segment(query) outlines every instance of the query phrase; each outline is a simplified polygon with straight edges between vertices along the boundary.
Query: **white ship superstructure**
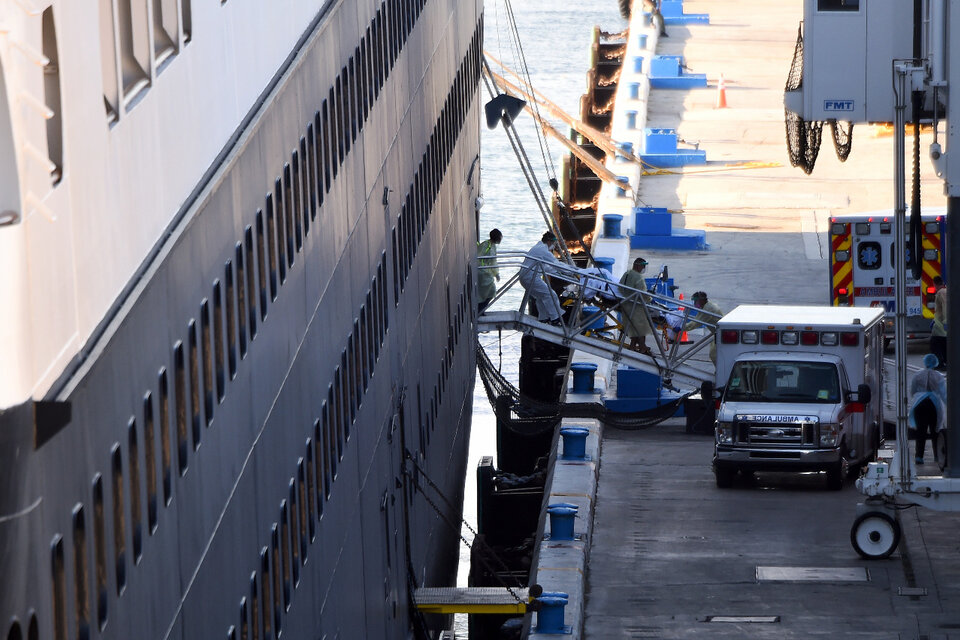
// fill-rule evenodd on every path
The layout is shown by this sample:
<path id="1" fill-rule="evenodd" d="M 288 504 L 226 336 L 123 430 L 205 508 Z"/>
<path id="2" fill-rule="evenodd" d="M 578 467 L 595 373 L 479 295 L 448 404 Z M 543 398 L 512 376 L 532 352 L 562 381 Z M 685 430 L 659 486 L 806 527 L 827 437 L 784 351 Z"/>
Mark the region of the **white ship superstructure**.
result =
<path id="1" fill-rule="evenodd" d="M 482 26 L 481 0 L 310 0 L 9 0 L 0 8 L 0 401 L 0 639 L 139 638 L 406 637 L 419 621 L 408 608 L 411 587 L 448 585 L 455 573 L 457 533 L 444 520 L 458 521 L 469 432 L 475 358 L 473 279 L 479 170 L 478 89 Z M 432 479 L 447 499 L 426 500 L 419 490 Z"/>

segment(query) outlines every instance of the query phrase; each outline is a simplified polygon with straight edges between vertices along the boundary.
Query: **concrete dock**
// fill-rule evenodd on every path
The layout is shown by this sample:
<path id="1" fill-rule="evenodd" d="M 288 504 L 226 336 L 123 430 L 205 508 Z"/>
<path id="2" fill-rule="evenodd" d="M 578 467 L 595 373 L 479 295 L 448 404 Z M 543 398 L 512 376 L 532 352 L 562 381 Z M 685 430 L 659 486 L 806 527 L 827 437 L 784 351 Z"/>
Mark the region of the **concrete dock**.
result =
<path id="1" fill-rule="evenodd" d="M 583 638 L 960 638 L 960 515 L 909 507 L 898 514 L 904 534 L 899 548 L 889 559 L 869 562 L 857 556 L 848 539 L 860 496 L 850 480 L 840 492 L 827 491 L 823 475 L 760 473 L 749 479 L 740 476 L 732 489 L 717 489 L 711 469 L 712 437 L 685 433 L 683 419 L 672 419 L 656 427 L 634 431 L 603 430 L 594 518 L 587 560 Z M 828 127 L 813 175 L 789 166 L 781 96 L 795 48 L 802 3 L 753 0 L 690 0 L 683 7 L 687 13 L 709 13 L 709 23 L 667 27 L 668 37 L 659 39 L 658 54 L 682 55 L 690 72 L 707 74 L 707 89 L 650 90 L 645 126 L 675 128 L 680 139 L 707 152 L 708 164 L 640 177 L 639 198 L 648 206 L 670 208 L 676 226 L 705 230 L 710 249 L 702 252 L 632 251 L 657 267 L 664 263 L 685 297 L 704 289 L 725 312 L 742 303 L 827 304 L 828 270 L 824 232 L 829 215 L 893 208 L 893 139 L 882 127 L 855 126 L 852 151 L 846 163 L 837 161 Z M 921 139 L 924 207 L 945 206 L 941 182 L 935 177 L 925 151 L 933 137 L 927 132 Z M 719 74 L 725 80 L 727 108 L 717 108 Z M 914 344 L 910 361 L 918 361 L 925 347 Z"/>

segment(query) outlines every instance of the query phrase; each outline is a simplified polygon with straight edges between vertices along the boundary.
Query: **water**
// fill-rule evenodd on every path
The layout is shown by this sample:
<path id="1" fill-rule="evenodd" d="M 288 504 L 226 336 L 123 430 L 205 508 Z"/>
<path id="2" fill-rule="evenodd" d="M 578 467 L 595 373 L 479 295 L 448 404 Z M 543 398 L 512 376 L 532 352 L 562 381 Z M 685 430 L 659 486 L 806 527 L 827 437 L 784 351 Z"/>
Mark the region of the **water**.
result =
<path id="1" fill-rule="evenodd" d="M 608 32 L 616 32 L 626 28 L 626 22 L 620 17 L 617 0 L 595 0 L 584 3 L 557 3 L 540 0 L 512 0 L 511 6 L 533 87 L 569 114 L 578 117 L 580 97 L 584 93 L 589 62 L 589 47 L 595 25 Z M 503 234 L 500 251 L 525 251 L 535 244 L 546 229 L 546 224 L 518 164 L 516 157 L 502 128 L 488 130 L 484 120 L 481 141 L 481 188 L 485 203 L 480 214 L 481 239 L 486 239 L 490 229 L 499 228 Z M 476 530 L 476 468 L 482 456 L 495 456 L 495 417 L 478 376 L 474 400 L 474 410 L 467 476 L 465 482 L 464 519 Z M 541 187 L 549 197 L 549 179 L 560 172 L 565 149 L 557 139 L 546 138 L 547 148 L 541 151 L 533 118 L 524 112 L 517 120 L 516 127 Z M 485 6 L 485 51 L 519 73 L 521 67 L 504 0 L 487 0 Z M 494 364 L 502 364 L 502 371 L 516 384 L 520 350 L 519 334 L 504 334 L 502 343 L 496 334 L 481 334 L 480 340 Z M 458 585 L 466 587 L 469 570 L 469 549 L 462 545 Z M 457 616 L 455 629 L 458 639 L 467 639 L 467 616 Z M 506 306 L 519 304 L 519 293 L 498 303 Z M 567 126 L 553 122 L 558 131 L 567 132 Z M 485 88 L 481 87 L 482 103 L 489 99 Z M 511 275 L 501 270 L 501 282 Z M 473 536 L 465 527 L 464 536 L 469 540 Z M 499 68 L 490 60 L 491 69 L 499 73 Z"/>

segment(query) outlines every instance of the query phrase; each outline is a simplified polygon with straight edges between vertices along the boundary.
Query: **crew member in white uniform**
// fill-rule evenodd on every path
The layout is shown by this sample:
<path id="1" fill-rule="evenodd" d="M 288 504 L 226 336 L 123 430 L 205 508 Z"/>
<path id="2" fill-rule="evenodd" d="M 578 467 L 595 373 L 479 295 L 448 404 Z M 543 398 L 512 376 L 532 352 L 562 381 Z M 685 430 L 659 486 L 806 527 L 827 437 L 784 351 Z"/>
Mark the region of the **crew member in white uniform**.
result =
<path id="1" fill-rule="evenodd" d="M 527 252 L 527 256 L 523 261 L 519 275 L 520 283 L 535 301 L 540 321 L 561 326 L 561 311 L 559 298 L 543 278 L 543 274 L 549 274 L 552 270 L 551 265 L 559 265 L 560 261 L 552 254 L 552 248 L 556 242 L 556 237 L 553 233 L 548 231 L 542 236 L 541 240 Z"/>

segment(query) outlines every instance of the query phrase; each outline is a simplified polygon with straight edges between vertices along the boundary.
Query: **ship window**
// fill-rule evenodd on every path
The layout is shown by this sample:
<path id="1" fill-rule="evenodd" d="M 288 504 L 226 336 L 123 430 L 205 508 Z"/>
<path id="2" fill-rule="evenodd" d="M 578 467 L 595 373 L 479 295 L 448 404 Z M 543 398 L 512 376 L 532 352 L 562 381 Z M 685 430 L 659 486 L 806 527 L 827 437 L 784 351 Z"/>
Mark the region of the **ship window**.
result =
<path id="1" fill-rule="evenodd" d="M 66 588 L 65 565 L 63 545 L 63 537 L 57 533 L 53 538 L 51 545 L 52 591 L 54 640 L 66 640 L 67 635 L 66 604 Z"/>
<path id="2" fill-rule="evenodd" d="M 285 499 L 281 501 L 280 526 L 280 546 L 282 578 L 283 602 L 284 610 L 289 611 L 291 600 L 291 595 L 293 579 L 291 565 L 291 550 L 290 537 L 291 529 L 290 522 L 291 512 L 287 500 Z M 278 624 L 278 630 L 281 624 Z"/>
<path id="3" fill-rule="evenodd" d="M 306 467 L 304 458 L 302 456 L 298 461 L 298 470 L 297 483 L 298 491 L 297 502 L 299 509 L 299 523 L 300 545 L 301 562 L 305 563 L 307 558 L 308 552 L 307 542 L 308 528 L 312 531 L 313 527 L 313 510 L 308 488 L 309 481 L 308 470 Z M 309 457 L 309 445 L 307 449 Z"/>
<path id="4" fill-rule="evenodd" d="M 341 365 L 338 371 L 342 373 L 341 383 L 339 386 L 341 394 L 340 402 L 342 437 L 344 442 L 349 441 L 350 427 L 354 411 L 352 397 L 352 391 L 353 381 L 351 373 L 352 359 L 348 357 L 346 347 L 341 352 Z M 342 460 L 343 455 L 341 450 L 340 459 Z"/>
<path id="5" fill-rule="evenodd" d="M 146 472 L 147 506 L 148 534 L 152 535 L 156 531 L 158 518 L 157 490 L 156 475 L 156 451 L 154 425 L 154 419 L 151 394 L 148 390 L 144 396 L 143 403 L 143 417 Z"/>
<path id="6" fill-rule="evenodd" d="M 381 12 L 378 10 L 374 19 L 373 24 L 371 47 L 372 65 L 374 76 L 374 98 L 378 97 L 383 84 L 382 67 L 381 28 L 380 29 L 381 17 Z"/>
<path id="7" fill-rule="evenodd" d="M 188 463 L 187 456 L 188 451 L 186 425 L 186 389 L 184 356 L 182 342 L 178 341 L 174 348 L 174 363 L 175 369 L 174 378 L 174 396 L 177 430 L 178 454 L 179 473 L 182 477 L 186 473 Z"/>
<path id="8" fill-rule="evenodd" d="M 859 0 L 818 0 L 817 11 L 829 12 L 852 11 L 854 12 L 859 11 Z"/>
<path id="9" fill-rule="evenodd" d="M 225 364 L 223 314 L 223 300 L 221 283 L 219 279 L 215 279 L 213 283 L 213 296 L 214 300 L 213 311 L 213 335 L 217 390 L 218 401 L 222 403 L 225 396 Z"/>
<path id="10" fill-rule="evenodd" d="M 240 356 L 241 359 L 246 357 L 247 351 L 247 295 L 245 287 L 246 283 L 246 277 L 243 247 L 241 242 L 236 242 L 235 247 L 236 275 L 236 307 Z"/>
<path id="11" fill-rule="evenodd" d="M 382 325 L 383 335 L 385 336 L 389 328 L 388 292 L 385 286 L 381 286 L 381 293 L 382 301 L 381 305 L 383 320 Z M 385 279 L 386 275 L 386 253 L 384 250 L 381 254 L 381 279 Z"/>
<path id="12" fill-rule="evenodd" d="M 194 450 L 199 448 L 201 440 L 200 395 L 198 344 L 196 321 L 192 318 L 188 324 L 188 346 L 190 389 L 191 415 L 191 424 Z"/>
<path id="13" fill-rule="evenodd" d="M 307 505 L 309 517 L 308 519 L 310 542 L 314 542 L 316 535 L 316 522 L 322 512 L 322 501 L 319 500 L 318 488 L 320 476 L 319 464 L 316 457 L 314 439 L 306 438 L 306 467 Z M 318 438 L 320 434 L 320 423 L 317 419 L 314 424 L 314 438 Z"/>
<path id="14" fill-rule="evenodd" d="M 131 418 L 128 424 L 128 455 L 130 474 L 130 499 L 132 544 L 133 560 L 135 565 L 140 563 L 142 555 L 142 518 L 140 484 L 139 447 L 135 418 Z"/>
<path id="15" fill-rule="evenodd" d="M 116 588 L 118 596 L 122 594 L 126 586 L 125 542 L 125 527 L 121 449 L 119 443 L 114 443 L 111 452 L 112 465 L 113 505 L 113 523 Z"/>
<path id="16" fill-rule="evenodd" d="M 263 632 L 262 636 L 264 640 L 268 640 L 272 637 L 271 606 L 272 608 L 271 587 L 270 556 L 268 547 L 264 546 L 260 552 L 261 568 L 261 598 L 262 606 L 260 609 L 262 613 L 261 617 L 263 625 Z"/>
<path id="17" fill-rule="evenodd" d="M 360 111 L 361 127 L 364 123 L 368 115 L 369 105 L 369 97 L 368 54 L 367 43 L 366 39 L 362 39 L 356 50 L 358 69 L 358 98 Z M 370 32 L 368 27 L 367 33 Z"/>
<path id="18" fill-rule="evenodd" d="M 191 4 L 192 0 L 180 0 L 181 6 L 183 37 L 184 44 L 189 43 L 192 39 L 192 15 Z"/>
<path id="19" fill-rule="evenodd" d="M 234 302 L 235 297 L 233 265 L 231 260 L 227 260 L 224 265 L 224 284 L 225 288 L 224 295 L 225 300 L 226 322 L 227 356 L 229 376 L 230 380 L 236 379 L 237 371 L 237 333 Z"/>
<path id="20" fill-rule="evenodd" d="M 119 82 L 116 62 L 113 5 L 112 0 L 99 0 L 99 19 L 101 72 L 102 76 L 104 105 L 108 123 L 114 123 L 118 117 L 119 93 Z"/>
<path id="21" fill-rule="evenodd" d="M 277 273 L 278 269 L 277 248 L 277 235 L 274 206 L 273 194 L 268 193 L 265 202 L 267 217 L 267 237 L 268 253 L 270 276 L 270 283 L 271 301 L 275 301 L 277 297 L 278 279 Z"/>
<path id="22" fill-rule="evenodd" d="M 230 626 L 228 630 L 228 632 L 227 636 L 228 640 L 237 640 L 237 636 L 236 629 L 234 626 Z M 221 0 L 224 1 L 226 0 Z"/>
<path id="23" fill-rule="evenodd" d="M 271 567 L 273 591 L 273 621 L 278 638 L 282 629 L 282 622 L 281 613 L 283 609 L 282 600 L 288 600 L 289 597 L 285 589 L 281 586 L 283 573 L 280 558 L 279 528 L 277 523 L 273 523 L 271 530 Z"/>
<path id="24" fill-rule="evenodd" d="M 153 9 L 154 56 L 158 74 L 164 67 L 166 62 L 176 54 L 178 45 L 176 36 L 178 28 L 175 0 L 153 0 Z"/>
<path id="25" fill-rule="evenodd" d="M 312 143 L 314 147 L 316 179 L 316 186 L 317 208 L 322 207 L 326 190 L 325 184 L 330 178 L 325 179 L 324 174 L 326 157 L 325 144 L 323 136 L 323 123 L 320 110 L 316 110 L 314 117 L 314 130 Z"/>
<path id="26" fill-rule="evenodd" d="M 248 637 L 251 640 L 260 640 L 260 615 L 259 598 L 257 578 L 257 572 L 253 571 L 250 576 L 249 580 L 250 586 L 250 633 Z"/>
<path id="27" fill-rule="evenodd" d="M 264 233 L 263 214 L 262 210 L 258 210 L 256 214 L 257 251 L 260 310 L 260 318 L 263 322 L 267 315 L 267 297 L 265 244 Z"/>
<path id="28" fill-rule="evenodd" d="M 87 565 L 87 558 L 85 520 L 83 505 L 78 503 L 74 508 L 72 517 L 73 527 L 74 582 L 77 640 L 88 640 L 90 636 L 90 606 L 88 590 L 89 579 Z M 101 487 L 101 504 L 102 502 L 102 485 Z"/>
<path id="29" fill-rule="evenodd" d="M 299 570 L 301 561 L 300 546 L 301 537 L 300 532 L 303 522 L 299 512 L 300 507 L 297 494 L 297 483 L 295 478 L 291 477 L 288 484 L 289 500 L 289 543 L 291 554 L 291 559 L 292 565 L 291 570 L 292 582 L 295 589 L 299 585 Z"/>
<path id="30" fill-rule="evenodd" d="M 254 339 L 257 334 L 257 282 L 253 241 L 253 231 L 251 226 L 247 224 L 244 234 L 246 261 L 245 259 L 247 278 L 247 308 L 250 342 Z"/>
<path id="31" fill-rule="evenodd" d="M 328 500 L 331 493 L 331 487 L 332 481 L 336 479 L 338 458 L 337 453 L 335 417 L 336 415 L 336 395 L 332 384 L 328 386 L 328 400 L 324 407 L 323 419 L 324 429 L 325 448 L 327 452 L 327 487 L 326 492 Z"/>
<path id="32" fill-rule="evenodd" d="M 394 284 L 395 306 L 399 304 L 400 291 L 399 272 L 399 262 L 397 236 L 397 230 L 395 226 L 392 230 L 392 244 L 394 275 Z"/>
<path id="33" fill-rule="evenodd" d="M 334 131 L 334 140 L 335 144 L 333 149 L 334 159 L 334 166 L 342 165 L 345 154 L 343 106 L 342 74 L 335 77 L 331 107 L 333 112 L 332 116 Z"/>
<path id="34" fill-rule="evenodd" d="M 355 356 L 356 346 L 353 333 L 348 338 L 347 347 L 345 354 L 345 365 L 344 372 L 346 379 L 345 383 L 349 418 L 347 425 L 351 424 L 355 421 L 358 402 L 359 391 L 357 383 L 357 377 L 356 360 Z"/>
<path id="35" fill-rule="evenodd" d="M 278 256 L 280 281 L 281 285 L 285 283 L 288 263 L 292 266 L 293 261 L 292 252 L 292 239 L 289 215 L 289 203 L 285 200 L 282 176 L 275 179 L 274 191 L 276 202 Z M 289 164 L 284 165 L 284 172 L 289 172 Z"/>
<path id="36" fill-rule="evenodd" d="M 297 229 L 297 247 L 299 252 L 302 248 L 304 239 L 309 232 L 309 213 L 307 209 L 307 200 L 305 179 L 307 175 L 307 159 L 305 147 L 305 138 L 300 137 L 300 150 L 294 150 L 292 160 L 292 180 L 294 195 L 293 213 Z"/>
<path id="37" fill-rule="evenodd" d="M 373 340 L 372 335 L 372 328 L 369 319 L 368 311 L 370 304 L 371 297 L 369 289 L 366 296 L 366 302 L 360 312 L 360 331 L 361 357 L 363 365 L 363 387 L 365 393 L 373 372 L 372 349 Z"/>
<path id="38" fill-rule="evenodd" d="M 212 339 L 211 335 L 209 302 L 205 297 L 201 302 L 200 312 L 202 356 L 202 370 L 205 414 L 208 426 L 212 420 L 214 408 L 213 370 Z"/>
<path id="39" fill-rule="evenodd" d="M 301 138 L 301 154 L 304 158 L 304 179 L 305 193 L 309 209 L 309 220 L 315 220 L 317 209 L 317 192 L 319 188 L 319 177 L 317 160 L 316 145 L 313 122 L 309 122 L 307 126 L 306 138 Z M 308 220 L 305 216 L 305 225 Z"/>
<path id="40" fill-rule="evenodd" d="M 331 185 L 331 181 L 337 177 L 338 167 L 335 160 L 334 145 L 334 138 L 336 134 L 336 125 L 333 112 L 334 106 L 334 93 L 332 87 L 329 91 L 328 98 L 323 101 L 322 106 L 323 134 L 323 150 L 326 182 L 324 191 L 329 192 Z"/>
<path id="41" fill-rule="evenodd" d="M 134 99 L 150 85 L 150 68 L 148 34 L 148 19 L 146 11 L 146 3 L 129 0 L 116 0 L 117 16 L 117 32 L 119 36 L 120 65 L 122 82 L 124 107 L 129 109 Z"/>
<path id="42" fill-rule="evenodd" d="M 325 442 L 325 425 L 319 417 L 314 424 L 313 451 L 314 475 L 314 482 L 316 494 L 315 502 L 318 522 L 321 518 L 323 513 L 323 506 L 325 499 L 328 495 L 329 482 L 325 480 L 329 466 L 326 458 L 327 454 Z M 327 406 L 324 401 L 321 408 L 321 415 L 326 419 Z"/>
<path id="43" fill-rule="evenodd" d="M 98 472 L 93 478 L 94 544 L 95 574 L 98 628 L 101 632 L 106 626 L 108 619 L 107 579 L 106 558 L 104 496 L 102 476 Z M 86 551 L 84 542 L 84 565 Z M 84 600 L 88 599 L 84 593 Z"/>
<path id="44" fill-rule="evenodd" d="M 169 412 L 169 390 L 167 373 L 165 368 L 161 368 L 159 375 L 159 391 L 160 395 L 159 408 L 159 416 L 163 478 L 164 505 L 168 507 L 172 499 L 172 460 L 171 443 L 169 432 L 170 417 Z"/>
<path id="45" fill-rule="evenodd" d="M 355 141 L 357 137 L 358 131 L 362 129 L 362 123 L 358 127 L 359 112 L 358 87 L 357 83 L 358 79 L 356 71 L 356 65 L 358 48 L 353 56 L 349 59 L 348 68 L 349 106 L 349 115 L 351 122 L 351 137 Z"/>
<path id="46" fill-rule="evenodd" d="M 304 238 L 309 234 L 311 217 L 313 194 L 313 183 L 312 158 L 307 149 L 307 138 L 301 135 L 300 142 L 300 158 L 297 170 L 297 186 L 298 208 L 302 216 Z"/>
<path id="47" fill-rule="evenodd" d="M 239 607 L 240 629 L 239 627 L 240 640 L 249 640 L 249 611 L 247 598 L 244 595 L 241 599 Z"/>
<path id="48" fill-rule="evenodd" d="M 390 550 L 392 539 L 390 534 L 389 513 L 388 508 L 389 502 L 388 493 L 386 490 L 381 497 L 380 509 L 382 516 L 382 520 L 384 527 L 384 532 L 385 536 L 384 540 L 385 556 L 387 568 L 390 569 L 392 564 L 392 560 Z"/>
<path id="49" fill-rule="evenodd" d="M 47 153 L 50 163 L 51 180 L 53 185 L 58 184 L 63 177 L 63 154 L 61 98 L 58 46 L 52 6 L 43 11 L 42 20 L 43 44 L 43 55 L 50 61 L 44 68 L 44 103 L 53 115 L 46 121 Z"/>
<path id="50" fill-rule="evenodd" d="M 297 152 L 293 151 L 291 163 L 285 163 L 283 171 L 284 197 L 284 208 L 286 224 L 287 250 L 288 264 L 292 267 L 295 261 L 295 251 L 299 252 L 302 247 L 302 230 L 298 213 L 297 182 Z"/>

